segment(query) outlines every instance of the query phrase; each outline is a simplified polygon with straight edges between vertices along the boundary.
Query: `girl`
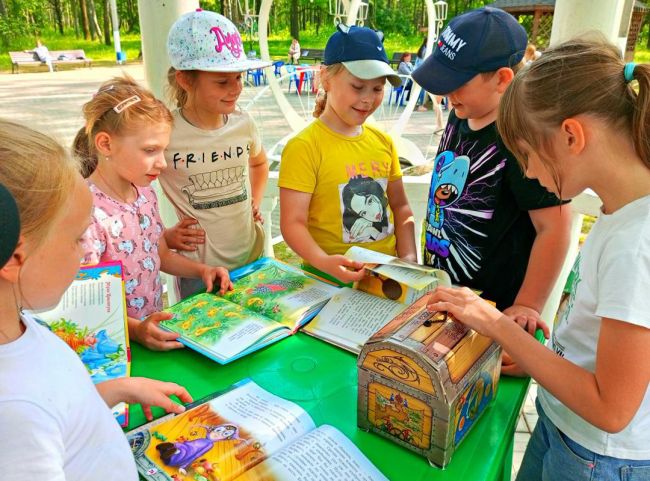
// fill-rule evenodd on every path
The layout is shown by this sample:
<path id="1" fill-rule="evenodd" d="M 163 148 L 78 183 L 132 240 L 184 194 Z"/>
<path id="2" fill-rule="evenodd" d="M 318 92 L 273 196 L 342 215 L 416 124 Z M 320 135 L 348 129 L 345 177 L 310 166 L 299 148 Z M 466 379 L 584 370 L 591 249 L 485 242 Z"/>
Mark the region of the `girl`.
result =
<path id="1" fill-rule="evenodd" d="M 501 100 L 497 125 L 507 147 L 515 154 L 528 177 L 538 179 L 543 186 L 563 199 L 570 199 L 589 187 L 603 199 L 602 213 L 585 242 L 573 268 L 574 280 L 566 309 L 558 315 L 549 350 L 494 308 L 470 291 L 440 288 L 430 298 L 430 309 L 451 312 L 457 319 L 500 343 L 518 365 L 540 384 L 537 406 L 540 418 L 526 451 L 517 480 L 650 480 L 650 364 L 647 357 L 650 350 L 650 137 L 650 65 L 623 64 L 617 47 L 600 42 L 576 39 L 551 49 L 516 76 Z M 631 83 L 638 81 L 638 92 Z"/>
<path id="2" fill-rule="evenodd" d="M 411 62 L 412 58 L 412 54 L 408 52 L 403 52 L 400 58 L 397 73 L 405 77 L 404 81 L 406 82 L 404 89 L 406 93 L 406 98 L 407 102 L 410 98 L 410 95 L 413 83 L 412 79 L 410 77 L 413 71 L 413 65 Z"/>
<path id="3" fill-rule="evenodd" d="M 382 102 L 386 78 L 397 87 L 401 81 L 390 67 L 382 44 L 376 32 L 362 27 L 340 25 L 327 42 L 321 76 L 325 96 L 317 101 L 315 115 L 318 119 L 292 139 L 283 150 L 279 181 L 281 208 L 281 230 L 287 244 L 313 268 L 346 283 L 361 279 L 364 274 L 361 263 L 351 262 L 342 255 L 352 245 L 360 243 L 365 247 L 416 262 L 416 255 L 412 214 L 403 187 L 399 162 L 393 142 L 387 135 L 363 124 Z"/>
<path id="4" fill-rule="evenodd" d="M 76 274 L 82 254 L 81 238 L 91 219 L 92 200 L 88 188 L 61 146 L 46 136 L 14 123 L 0 120 L 0 182 L 6 184 L 16 200 L 15 204 L 7 195 L 0 195 L 0 210 L 11 228 L 0 235 L 0 252 L 13 251 L 8 259 L 0 265 L 0 406 L 2 417 L 0 424 L 0 461 L 4 478 L 16 481 L 40 479 L 92 480 L 137 480 L 138 476 L 129 446 L 109 408 L 118 402 L 144 403 L 146 417 L 151 418 L 148 405 L 155 404 L 177 413 L 185 409 L 167 397 L 173 393 L 186 403 L 192 399 L 181 386 L 140 378 L 126 378 L 93 385 L 85 368 L 76 354 L 50 331 L 39 324 L 22 309 L 39 310 L 56 305 Z M 18 212 L 22 223 L 18 240 L 14 234 L 18 227 Z"/>
<path id="5" fill-rule="evenodd" d="M 249 115 L 235 109 L 242 87 L 242 75 L 246 70 L 269 66 L 268 62 L 246 59 L 240 35 L 231 21 L 213 12 L 198 10 L 181 17 L 171 28 L 168 39 L 168 49 L 171 65 L 168 80 L 178 108 L 173 114 L 174 124 L 170 143 L 165 153 L 169 168 L 161 174 L 160 182 L 165 194 L 174 206 L 181 223 L 165 234 L 169 247 L 183 251 L 185 256 L 196 261 L 224 266 L 231 269 L 250 263 L 261 256 L 264 244 L 264 237 L 259 210 L 268 176 L 268 164 L 256 126 Z M 182 298 L 204 287 L 201 283 L 183 276 L 179 283 Z"/>
<path id="6" fill-rule="evenodd" d="M 222 267 L 213 267 L 190 260 L 170 250 L 165 241 L 155 191 L 149 186 L 165 168 L 164 150 L 169 141 L 172 121 L 171 114 L 163 104 L 129 78 L 115 78 L 102 85 L 97 93 L 83 108 L 86 124 L 75 140 L 75 149 L 84 160 L 84 174 L 88 179 L 95 206 L 92 224 L 85 237 L 85 263 L 95 263 L 111 260 L 121 260 L 124 266 L 129 330 L 130 337 L 153 350 L 163 350 L 181 347 L 176 334 L 161 330 L 157 323 L 172 316 L 162 312 L 162 288 L 159 275 L 160 270 L 176 275 L 200 278 L 211 291 L 216 280 L 221 294 L 231 287 L 228 272 Z"/>

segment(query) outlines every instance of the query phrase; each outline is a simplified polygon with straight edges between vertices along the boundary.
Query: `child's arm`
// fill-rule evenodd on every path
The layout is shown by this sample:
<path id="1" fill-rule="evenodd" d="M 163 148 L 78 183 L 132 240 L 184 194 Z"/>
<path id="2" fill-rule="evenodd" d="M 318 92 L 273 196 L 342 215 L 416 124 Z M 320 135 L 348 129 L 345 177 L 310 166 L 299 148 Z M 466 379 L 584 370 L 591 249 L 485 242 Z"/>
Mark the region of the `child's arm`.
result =
<path id="1" fill-rule="evenodd" d="M 512 317 L 523 327 L 533 334 L 538 327 L 542 328 L 547 339 L 549 335 L 548 327 L 540 318 L 540 314 L 556 281 L 564 262 L 570 241 L 571 209 L 570 203 L 564 205 L 532 210 L 528 212 L 536 231 L 536 236 L 531 251 L 525 277 L 513 305 L 504 310 L 504 314 Z"/>
<path id="2" fill-rule="evenodd" d="M 139 377 L 121 378 L 98 383 L 96 387 L 100 395 L 110 408 L 120 402 L 135 403 L 141 404 L 145 416 L 148 421 L 152 420 L 151 406 L 159 406 L 167 412 L 172 412 L 178 414 L 185 411 L 185 407 L 173 401 L 170 396 L 175 395 L 180 401 L 185 403 L 192 402 L 192 398 L 186 389 L 174 383 Z"/>
<path id="3" fill-rule="evenodd" d="M 311 194 L 285 188 L 280 188 L 280 202 L 281 216 L 280 221 L 282 234 L 289 247 L 314 267 L 346 283 L 362 279 L 365 274 L 362 263 L 352 261 L 341 255 L 327 255 L 315 241 L 308 230 L 308 212 L 311 199 Z"/>
<path id="4" fill-rule="evenodd" d="M 233 288 L 227 269 L 220 267 L 214 267 L 196 262 L 181 255 L 169 249 L 163 235 L 159 240 L 158 245 L 158 250 L 161 262 L 161 270 L 169 274 L 190 278 L 200 278 L 206 286 L 208 292 L 212 292 L 215 281 L 219 280 L 219 293 L 223 294 L 227 291 Z"/>
<path id="5" fill-rule="evenodd" d="M 131 317 L 127 318 L 129 338 L 150 349 L 156 351 L 165 351 L 173 349 L 184 348 L 183 344 L 177 341 L 179 334 L 174 332 L 165 331 L 158 326 L 161 321 L 171 319 L 173 314 L 165 312 L 157 312 L 152 314 L 142 321 Z"/>
<path id="6" fill-rule="evenodd" d="M 205 230 L 198 228 L 193 228 L 190 226 L 198 224 L 198 220 L 191 218 L 184 218 L 178 222 L 175 226 L 165 229 L 164 235 L 167 246 L 171 249 L 186 251 L 196 251 L 198 244 L 205 244 Z"/>
<path id="7" fill-rule="evenodd" d="M 430 296 L 429 309 L 437 311 L 448 311 L 461 321 L 480 333 L 491 337 L 505 349 L 519 366 L 566 406 L 594 426 L 609 433 L 619 432 L 627 426 L 636 413 L 643 399 L 650 381 L 650 365 L 647 361 L 647 354 L 650 350 L 650 329 L 621 321 L 603 318 L 597 348 L 595 372 L 588 371 L 559 356 L 536 340 L 509 318 L 467 288 L 457 289 L 440 287 Z"/>
<path id="8" fill-rule="evenodd" d="M 397 253 L 400 258 L 413 262 L 417 262 L 417 253 L 414 235 L 414 221 L 413 214 L 406 195 L 401 177 L 400 179 L 388 182 L 387 190 L 388 200 L 394 216 L 395 233 L 397 244 Z"/>
<path id="9" fill-rule="evenodd" d="M 252 192 L 253 214 L 255 221 L 263 221 L 259 209 L 264 196 L 264 193 L 268 179 L 269 167 L 265 151 L 262 147 L 258 155 L 250 157 L 249 160 L 250 180 Z"/>

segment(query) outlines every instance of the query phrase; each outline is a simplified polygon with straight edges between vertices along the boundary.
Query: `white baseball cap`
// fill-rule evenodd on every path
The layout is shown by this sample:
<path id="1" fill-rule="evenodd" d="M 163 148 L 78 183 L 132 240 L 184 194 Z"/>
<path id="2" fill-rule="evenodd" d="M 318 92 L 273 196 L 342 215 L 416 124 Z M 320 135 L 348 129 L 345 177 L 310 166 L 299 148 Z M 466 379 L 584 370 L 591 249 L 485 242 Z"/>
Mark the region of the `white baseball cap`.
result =
<path id="1" fill-rule="evenodd" d="M 171 65 L 177 70 L 197 70 L 215 72 L 240 72 L 269 66 L 271 62 L 247 58 L 241 36 L 232 21 L 222 15 L 209 11 L 198 9 L 182 16 L 173 24 L 168 35 L 167 48 Z"/>

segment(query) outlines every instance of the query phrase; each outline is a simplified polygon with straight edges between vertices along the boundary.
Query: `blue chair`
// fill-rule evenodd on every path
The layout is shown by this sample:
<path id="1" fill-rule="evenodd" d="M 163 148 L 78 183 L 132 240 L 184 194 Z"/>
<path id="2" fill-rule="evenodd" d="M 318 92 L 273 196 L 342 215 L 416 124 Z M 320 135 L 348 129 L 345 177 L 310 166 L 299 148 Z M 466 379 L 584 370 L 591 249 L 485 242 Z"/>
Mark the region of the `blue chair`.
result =
<path id="1" fill-rule="evenodd" d="M 296 90 L 296 92 L 298 92 L 299 80 L 298 74 L 296 72 L 296 66 L 294 65 L 286 65 L 286 69 L 288 74 L 290 74 L 289 79 L 288 89 L 288 93 L 290 93 L 292 83 L 295 84 Z"/>
<path id="2" fill-rule="evenodd" d="M 261 68 L 253 70 L 247 71 L 247 83 L 249 80 L 249 78 L 252 78 L 251 84 L 255 86 L 259 86 L 263 83 L 266 84 L 267 80 L 265 71 Z"/>
<path id="3" fill-rule="evenodd" d="M 285 66 L 285 62 L 280 60 L 281 61 L 277 61 L 272 64 L 274 68 L 274 73 L 275 77 L 280 77 L 281 75 L 281 68 L 284 64 Z"/>
<path id="4" fill-rule="evenodd" d="M 397 87 L 395 87 L 391 86 L 391 90 L 389 94 L 388 102 L 389 106 L 391 104 L 393 95 L 395 95 L 395 105 L 405 106 L 403 102 L 404 98 L 404 84 L 401 85 Z"/>

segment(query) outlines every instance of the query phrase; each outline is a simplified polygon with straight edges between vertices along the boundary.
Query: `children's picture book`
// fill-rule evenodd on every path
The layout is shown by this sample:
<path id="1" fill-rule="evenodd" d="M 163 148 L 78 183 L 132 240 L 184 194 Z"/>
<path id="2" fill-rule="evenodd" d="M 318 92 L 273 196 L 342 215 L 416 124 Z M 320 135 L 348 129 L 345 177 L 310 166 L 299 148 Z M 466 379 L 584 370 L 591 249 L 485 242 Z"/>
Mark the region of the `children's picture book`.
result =
<path id="1" fill-rule="evenodd" d="M 210 293 L 201 293 L 188 298 L 165 310 L 174 314 L 174 318 L 160 322 L 160 327 L 181 334 L 179 341 L 221 364 L 227 363 L 279 340 L 294 333 L 314 316 L 331 297 L 339 291 L 337 287 L 309 275 L 297 268 L 272 258 L 263 258 L 230 273 L 235 289 L 221 296 Z"/>
<path id="2" fill-rule="evenodd" d="M 306 333 L 354 353 L 358 354 L 364 344 L 368 339 L 407 307 L 402 303 L 374 295 L 355 289 L 344 287 L 339 290 L 312 321 L 301 330 Z"/>
<path id="3" fill-rule="evenodd" d="M 119 261 L 82 267 L 56 307 L 50 310 L 33 314 L 54 333 L 68 344 L 80 357 L 95 384 L 105 381 L 128 376 L 130 367 L 130 356 L 122 265 Z M 113 407 L 113 412 L 120 425 L 124 426 L 128 425 L 128 407 L 125 402 Z"/>
<path id="4" fill-rule="evenodd" d="M 131 431 L 127 436 L 141 477 L 148 481 L 296 481 L 303 480 L 318 481 L 343 480 L 388 481 L 350 440 L 334 427 L 327 425 L 316 427 L 309 414 L 296 404 L 276 396 L 260 387 L 251 380 L 244 380 L 225 392 L 191 405 L 181 415 L 169 415 Z"/>
<path id="5" fill-rule="evenodd" d="M 368 275 L 363 279 L 355 284 L 356 288 L 373 295 L 397 301 L 406 304 L 411 304 L 428 292 L 439 286 L 451 286 L 451 280 L 448 274 L 443 270 L 408 262 L 392 256 L 370 250 L 357 246 L 352 246 L 345 254 L 346 258 L 363 263 Z"/>

